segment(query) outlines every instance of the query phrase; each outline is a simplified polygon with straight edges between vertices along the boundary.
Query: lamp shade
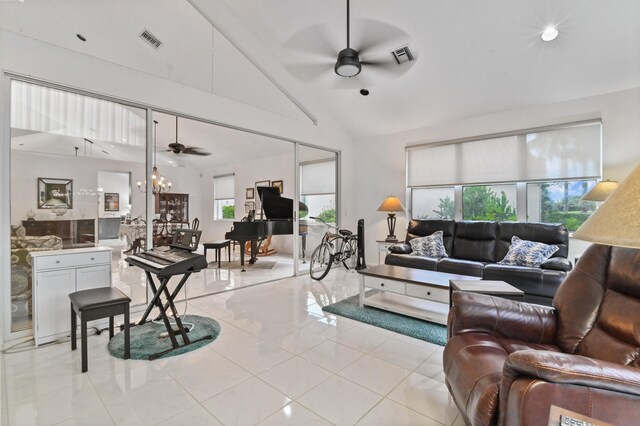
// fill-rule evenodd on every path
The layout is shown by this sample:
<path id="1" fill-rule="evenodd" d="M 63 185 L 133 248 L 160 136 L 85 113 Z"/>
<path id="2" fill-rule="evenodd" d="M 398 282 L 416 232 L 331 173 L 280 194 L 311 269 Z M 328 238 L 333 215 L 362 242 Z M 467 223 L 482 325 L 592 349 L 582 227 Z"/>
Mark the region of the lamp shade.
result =
<path id="1" fill-rule="evenodd" d="M 406 210 L 398 198 L 394 196 L 388 196 L 382 203 L 376 211 L 390 212 L 403 211 Z"/>
<path id="2" fill-rule="evenodd" d="M 606 179 L 608 180 L 601 181 L 593 188 L 584 195 L 581 199 L 583 201 L 594 201 L 599 202 L 603 201 L 613 192 L 617 189 L 618 185 L 618 181 L 613 181 Z"/>
<path id="3" fill-rule="evenodd" d="M 634 170 L 590 217 L 574 232 L 573 237 L 583 240 L 608 245 L 633 248 L 640 248 L 640 165 Z"/>

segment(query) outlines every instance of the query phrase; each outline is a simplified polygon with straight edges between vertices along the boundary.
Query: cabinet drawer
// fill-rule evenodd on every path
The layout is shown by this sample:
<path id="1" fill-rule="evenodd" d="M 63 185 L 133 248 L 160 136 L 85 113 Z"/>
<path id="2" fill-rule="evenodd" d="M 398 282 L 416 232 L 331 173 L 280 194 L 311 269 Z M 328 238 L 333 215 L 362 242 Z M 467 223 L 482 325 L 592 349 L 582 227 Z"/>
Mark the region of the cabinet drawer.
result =
<path id="1" fill-rule="evenodd" d="M 405 282 L 397 281 L 374 277 L 369 276 L 365 276 L 365 280 L 364 283 L 365 287 L 373 288 L 386 291 L 402 294 L 404 294 L 405 290 Z"/>
<path id="2" fill-rule="evenodd" d="M 96 264 L 101 264 L 108 263 L 110 257 L 108 251 L 104 251 L 100 252 L 77 253 L 67 254 L 62 254 L 47 256 L 40 256 L 37 260 L 37 265 L 38 269 L 53 269 L 73 267 L 84 266 L 90 266 Z"/>
<path id="3" fill-rule="evenodd" d="M 443 303 L 449 303 L 449 288 L 436 288 L 431 286 L 412 284 L 406 283 L 406 294 L 409 296 L 421 298 Z"/>

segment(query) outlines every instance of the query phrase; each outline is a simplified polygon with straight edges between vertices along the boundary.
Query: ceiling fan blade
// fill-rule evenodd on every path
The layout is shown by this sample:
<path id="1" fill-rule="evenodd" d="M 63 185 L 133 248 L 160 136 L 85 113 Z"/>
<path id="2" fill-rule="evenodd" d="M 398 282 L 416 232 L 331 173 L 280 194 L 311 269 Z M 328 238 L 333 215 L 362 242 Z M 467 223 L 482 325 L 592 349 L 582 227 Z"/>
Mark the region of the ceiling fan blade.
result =
<path id="1" fill-rule="evenodd" d="M 301 62 L 295 63 L 283 64 L 289 73 L 299 80 L 306 82 L 316 80 L 322 77 L 324 74 L 333 72 L 333 66 L 335 62 L 326 61 L 325 63 L 305 63 Z"/>
<path id="2" fill-rule="evenodd" d="M 408 44 L 410 37 L 406 32 L 399 28 L 389 24 L 379 21 L 367 19 L 360 19 L 352 24 L 352 47 L 359 51 L 361 58 L 369 55 L 367 54 L 384 52 L 389 53 L 405 44 Z"/>
<path id="3" fill-rule="evenodd" d="M 329 29 L 325 24 L 316 24 L 305 28 L 295 33 L 285 42 L 283 47 L 285 51 L 292 52 L 297 52 L 306 56 L 320 60 L 335 60 L 337 53 L 345 47 L 342 37 L 336 39 L 336 34 Z"/>
<path id="4" fill-rule="evenodd" d="M 183 154 L 191 155 L 206 156 L 212 155 L 212 153 L 198 147 L 186 147 L 180 152 Z"/>

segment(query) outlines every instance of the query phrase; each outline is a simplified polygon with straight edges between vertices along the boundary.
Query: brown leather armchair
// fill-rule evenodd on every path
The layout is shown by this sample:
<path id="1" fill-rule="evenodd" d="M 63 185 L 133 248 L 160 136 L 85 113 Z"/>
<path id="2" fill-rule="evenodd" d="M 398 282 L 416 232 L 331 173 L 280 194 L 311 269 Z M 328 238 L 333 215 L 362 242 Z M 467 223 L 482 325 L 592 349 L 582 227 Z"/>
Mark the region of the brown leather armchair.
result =
<path id="1" fill-rule="evenodd" d="M 613 424 L 640 424 L 640 309 L 640 250 L 598 245 L 592 245 L 581 257 L 579 262 L 560 287 L 550 307 L 522 303 L 485 295 L 454 292 L 448 327 L 450 338 L 445 348 L 443 360 L 446 383 L 467 425 L 548 425 L 551 404 Z"/>

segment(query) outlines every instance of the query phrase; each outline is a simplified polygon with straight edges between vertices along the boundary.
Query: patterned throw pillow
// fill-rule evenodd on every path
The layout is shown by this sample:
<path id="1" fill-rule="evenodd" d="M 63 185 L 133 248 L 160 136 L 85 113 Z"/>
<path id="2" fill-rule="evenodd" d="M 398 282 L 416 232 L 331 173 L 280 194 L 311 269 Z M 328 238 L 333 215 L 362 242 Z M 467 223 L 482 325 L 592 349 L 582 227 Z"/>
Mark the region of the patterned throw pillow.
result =
<path id="1" fill-rule="evenodd" d="M 411 239 L 409 242 L 412 248 L 412 253 L 413 255 L 437 258 L 444 258 L 448 256 L 444 247 L 443 236 L 443 231 L 437 231 L 428 236 Z"/>
<path id="2" fill-rule="evenodd" d="M 516 236 L 512 236 L 511 245 L 504 259 L 498 262 L 500 264 L 518 266 L 538 267 L 546 260 L 559 250 L 559 247 L 538 242 L 523 240 Z"/>

